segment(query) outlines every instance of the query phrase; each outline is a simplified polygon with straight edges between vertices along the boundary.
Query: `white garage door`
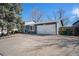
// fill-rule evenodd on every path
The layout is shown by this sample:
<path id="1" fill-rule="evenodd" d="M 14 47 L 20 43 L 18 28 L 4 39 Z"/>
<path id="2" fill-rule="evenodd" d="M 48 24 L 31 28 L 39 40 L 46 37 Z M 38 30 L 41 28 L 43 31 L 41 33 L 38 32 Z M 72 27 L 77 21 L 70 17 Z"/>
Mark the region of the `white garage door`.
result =
<path id="1" fill-rule="evenodd" d="M 56 28 L 55 24 L 50 24 L 52 25 L 37 25 L 37 34 L 56 34 Z"/>

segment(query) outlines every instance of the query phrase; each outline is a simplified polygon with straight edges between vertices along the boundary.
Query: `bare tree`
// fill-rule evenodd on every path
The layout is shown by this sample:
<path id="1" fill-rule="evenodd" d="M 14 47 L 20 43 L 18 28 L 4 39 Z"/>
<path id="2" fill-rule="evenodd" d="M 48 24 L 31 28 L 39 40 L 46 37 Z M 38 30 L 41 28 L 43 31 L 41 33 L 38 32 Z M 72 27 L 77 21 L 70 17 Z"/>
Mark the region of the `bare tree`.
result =
<path id="1" fill-rule="evenodd" d="M 48 21 L 53 21 L 53 18 L 51 16 L 47 15 Z"/>
<path id="2" fill-rule="evenodd" d="M 34 8 L 31 13 L 30 20 L 31 20 L 36 23 L 37 22 L 41 21 L 42 13 L 39 9 L 35 8 Z"/>
<path id="3" fill-rule="evenodd" d="M 57 10 L 59 11 L 54 12 L 53 16 L 54 14 L 54 17 L 55 20 L 60 20 L 60 21 L 62 25 L 63 26 L 68 23 L 68 18 L 70 17 L 65 16 L 65 9 L 64 11 L 61 7 L 60 9 Z"/>

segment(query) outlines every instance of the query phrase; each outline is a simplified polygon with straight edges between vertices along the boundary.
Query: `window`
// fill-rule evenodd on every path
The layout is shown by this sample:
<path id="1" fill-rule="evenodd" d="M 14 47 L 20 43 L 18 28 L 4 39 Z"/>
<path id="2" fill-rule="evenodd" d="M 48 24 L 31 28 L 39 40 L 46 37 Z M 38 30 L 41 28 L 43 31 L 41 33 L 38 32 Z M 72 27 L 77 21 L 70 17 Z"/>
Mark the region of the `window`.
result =
<path id="1" fill-rule="evenodd" d="M 30 31 L 35 31 L 35 26 L 30 26 Z"/>

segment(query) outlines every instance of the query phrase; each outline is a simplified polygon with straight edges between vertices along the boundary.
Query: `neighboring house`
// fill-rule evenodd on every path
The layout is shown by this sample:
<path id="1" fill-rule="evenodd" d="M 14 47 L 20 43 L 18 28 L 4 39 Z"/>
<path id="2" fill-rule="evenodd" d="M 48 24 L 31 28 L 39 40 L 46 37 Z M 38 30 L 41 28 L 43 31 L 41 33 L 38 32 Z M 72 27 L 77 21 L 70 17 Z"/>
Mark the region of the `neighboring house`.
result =
<path id="1" fill-rule="evenodd" d="M 42 34 L 58 34 L 59 28 L 60 27 L 62 26 L 58 23 L 60 22 L 53 21 L 55 22 L 42 22 L 36 23 L 32 22 L 26 23 L 26 26 L 24 31 L 26 32 L 24 33 L 29 33 Z M 59 27 L 56 26 L 60 25 L 59 26 Z"/>
<path id="2" fill-rule="evenodd" d="M 74 33 L 75 35 L 79 35 L 79 20 L 75 22 L 72 27 L 74 28 L 73 34 Z"/>
<path id="3" fill-rule="evenodd" d="M 60 34 L 63 33 L 62 36 L 63 34 L 66 35 L 79 35 L 79 20 L 77 21 L 76 22 L 72 24 L 73 25 L 69 27 L 69 26 L 64 27 L 60 27 L 59 30 Z"/>
<path id="4" fill-rule="evenodd" d="M 73 24 L 73 27 L 79 27 L 79 20 L 77 21 Z"/>

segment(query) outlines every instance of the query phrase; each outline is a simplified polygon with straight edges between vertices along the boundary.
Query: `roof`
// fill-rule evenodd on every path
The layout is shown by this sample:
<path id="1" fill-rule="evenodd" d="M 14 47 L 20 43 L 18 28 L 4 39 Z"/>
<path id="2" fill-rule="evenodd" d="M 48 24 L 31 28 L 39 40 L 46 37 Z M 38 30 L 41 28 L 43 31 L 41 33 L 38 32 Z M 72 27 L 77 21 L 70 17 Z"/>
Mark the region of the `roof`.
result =
<path id="1" fill-rule="evenodd" d="M 46 24 L 44 25 L 49 24 L 56 24 L 56 22 L 38 22 L 40 23 L 36 23 L 36 25 L 43 25 Z"/>
<path id="2" fill-rule="evenodd" d="M 79 20 L 78 20 L 74 23 L 72 24 L 74 25 L 78 23 L 79 23 Z"/>
<path id="3" fill-rule="evenodd" d="M 25 25 L 34 25 L 36 23 L 32 21 L 30 22 L 26 22 Z"/>
<path id="4" fill-rule="evenodd" d="M 38 23 L 32 22 L 26 22 L 25 26 L 26 25 L 38 25 L 49 24 L 56 24 L 58 22 L 55 21 L 53 22 L 36 22 Z"/>

